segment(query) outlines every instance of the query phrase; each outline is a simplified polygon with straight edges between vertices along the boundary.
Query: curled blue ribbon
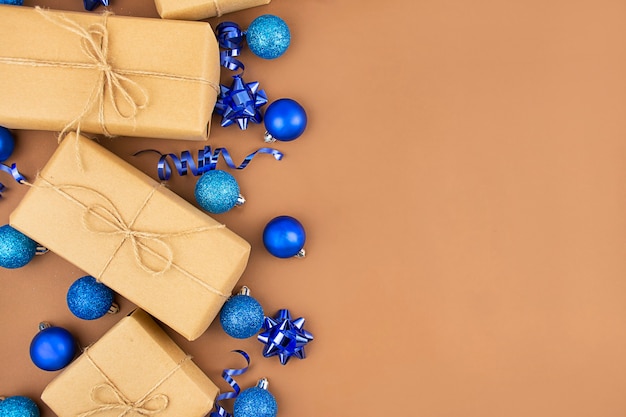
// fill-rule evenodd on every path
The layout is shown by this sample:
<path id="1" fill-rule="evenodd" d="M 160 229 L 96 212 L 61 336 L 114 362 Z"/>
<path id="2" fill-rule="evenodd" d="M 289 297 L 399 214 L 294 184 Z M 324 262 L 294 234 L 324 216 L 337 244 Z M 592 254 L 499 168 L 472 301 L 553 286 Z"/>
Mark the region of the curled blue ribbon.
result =
<path id="1" fill-rule="evenodd" d="M 10 167 L 6 165 L 2 164 L 0 164 L 0 171 L 3 171 L 9 174 L 13 177 L 16 182 L 21 183 L 27 180 L 26 179 L 19 171 L 18 171 L 15 163 L 13 163 Z M 0 182 L 0 197 L 2 196 L 2 192 L 6 189 L 5 185 Z"/>
<path id="2" fill-rule="evenodd" d="M 176 170 L 180 176 L 186 175 L 189 170 L 193 176 L 197 176 L 215 169 L 221 154 L 228 168 L 240 170 L 246 168 L 253 158 L 258 154 L 270 154 L 278 161 L 282 159 L 283 155 L 280 151 L 272 148 L 261 148 L 245 157 L 242 163 L 238 167 L 234 162 L 226 148 L 216 148 L 213 152 L 210 146 L 206 146 L 198 152 L 197 165 L 189 151 L 182 151 L 180 158 L 176 154 L 172 153 L 163 154 L 156 150 L 151 149 L 139 151 L 134 156 L 147 152 L 153 152 L 161 155 L 157 164 L 157 170 L 159 179 L 163 181 L 169 179 L 172 174 L 172 169 L 168 162 L 169 158 L 172 162 Z"/>
<path id="3" fill-rule="evenodd" d="M 240 55 L 242 50 L 246 32 L 242 30 L 238 24 L 229 21 L 220 23 L 216 28 L 216 36 L 220 47 L 226 50 L 220 52 L 220 64 L 230 70 L 235 71 L 240 69 L 243 71 L 245 68 L 242 62 L 235 58 Z"/>
<path id="4" fill-rule="evenodd" d="M 219 401 L 236 398 L 240 392 L 240 387 L 234 379 L 233 376 L 237 376 L 246 372 L 250 364 L 250 359 L 248 354 L 242 350 L 234 350 L 232 351 L 241 354 L 247 362 L 247 366 L 239 369 L 235 368 L 228 368 L 223 370 L 222 374 L 222 378 L 233 388 L 233 392 L 228 392 L 218 395 L 215 400 L 214 405 L 216 410 L 210 413 L 209 417 L 232 417 L 232 415 L 223 408 L 219 403 Z"/>

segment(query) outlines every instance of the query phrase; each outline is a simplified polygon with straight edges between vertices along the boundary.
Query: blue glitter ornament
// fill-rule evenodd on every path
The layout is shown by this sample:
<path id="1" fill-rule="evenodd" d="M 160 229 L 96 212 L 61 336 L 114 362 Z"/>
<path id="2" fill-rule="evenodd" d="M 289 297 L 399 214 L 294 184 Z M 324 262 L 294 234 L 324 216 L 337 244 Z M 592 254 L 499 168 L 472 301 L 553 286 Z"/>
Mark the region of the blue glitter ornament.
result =
<path id="1" fill-rule="evenodd" d="M 246 41 L 251 51 L 256 55 L 265 59 L 274 59 L 283 55 L 289 46 L 291 38 L 289 28 L 285 22 L 276 15 L 261 15 L 252 21 L 246 32 Z"/>
<path id="2" fill-rule="evenodd" d="M 263 326 L 264 331 L 258 335 L 257 339 L 265 345 L 263 353 L 264 357 L 278 356 L 282 365 L 285 365 L 291 357 L 296 357 L 300 359 L 305 359 L 305 354 L 304 347 L 309 342 L 313 340 L 313 335 L 309 332 L 303 329 L 305 319 L 301 317 L 293 321 L 290 312 L 286 309 L 281 309 L 274 318 L 266 317 Z"/>
<path id="3" fill-rule="evenodd" d="M 63 328 L 59 327 L 53 327 L 46 323 L 42 323 L 38 326 L 40 330 L 32 340 L 30 346 L 30 356 L 33 363 L 42 370 L 51 371 L 57 371 L 67 366 L 75 356 L 77 344 L 70 332 Z"/>
<path id="4" fill-rule="evenodd" d="M 9 225 L 0 226 L 0 267 L 11 269 L 20 268 L 30 262 L 37 252 L 37 243 L 25 235 L 15 229 Z"/>
<path id="5" fill-rule="evenodd" d="M 234 417 L 275 417 L 277 413 L 278 408 L 276 400 L 272 394 L 268 390 L 268 380 L 264 378 L 259 381 L 258 386 L 249 388 L 240 393 L 238 397 L 235 399 L 233 413 Z"/>
<path id="6" fill-rule="evenodd" d="M 99 282 L 93 276 L 85 276 L 75 281 L 70 287 L 67 293 L 66 299 L 68 307 L 73 314 L 79 318 L 86 320 L 92 320 L 97 319 L 110 312 L 114 313 L 119 310 L 118 306 L 114 302 L 114 294 L 112 290 L 105 285 Z"/>
<path id="7" fill-rule="evenodd" d="M 0 126 L 0 162 L 6 161 L 12 154 L 14 150 L 14 146 L 15 146 L 13 137 L 10 131 L 4 127 Z M 4 3 L 7 4 L 15 4 L 13 3 Z M 0 4 L 2 4 L 2 0 L 0 0 Z"/>
<path id="8" fill-rule="evenodd" d="M 238 295 L 231 297 L 223 306 L 220 313 L 220 322 L 223 329 L 228 335 L 234 338 L 243 339 L 248 338 L 257 334 L 263 325 L 264 315 L 262 307 L 258 301 L 250 296 L 250 292 L 248 288 L 244 286 Z"/>
<path id="9" fill-rule="evenodd" d="M 23 4 L 23 0 L 0 0 L 0 4 L 4 4 L 22 6 Z M 1 413 L 0 415 L 1 417 Z"/>
<path id="10" fill-rule="evenodd" d="M 226 171 L 218 170 L 213 170 L 204 173 L 198 180 L 195 187 L 195 196 L 196 200 L 201 207 L 207 211 L 214 214 L 218 214 L 226 212 L 236 205 L 241 205 L 245 200 L 239 193 L 239 187 L 237 182 L 233 176 Z"/>
<path id="11" fill-rule="evenodd" d="M 263 233 L 263 242 L 267 250 L 273 255 L 279 258 L 304 257 L 305 255 L 304 245 L 306 240 L 306 233 L 301 223 L 296 219 L 290 216 L 278 216 L 267 223 Z"/>
<path id="12" fill-rule="evenodd" d="M 302 135 L 307 125 L 307 116 L 303 107 L 296 101 L 288 98 L 284 98 L 275 101 L 269 105 L 265 113 L 264 120 L 266 131 L 264 140 L 267 142 L 273 142 L 274 140 L 285 141 L 290 141 L 295 139 Z"/>
<path id="13" fill-rule="evenodd" d="M 83 0 L 85 10 L 90 11 L 94 10 L 94 9 L 100 5 L 107 6 L 109 6 L 109 0 Z"/>
<path id="14" fill-rule="evenodd" d="M 12 396 L 0 401 L 0 417 L 40 417 L 40 412 L 35 402 L 30 398 L 23 396 Z"/>

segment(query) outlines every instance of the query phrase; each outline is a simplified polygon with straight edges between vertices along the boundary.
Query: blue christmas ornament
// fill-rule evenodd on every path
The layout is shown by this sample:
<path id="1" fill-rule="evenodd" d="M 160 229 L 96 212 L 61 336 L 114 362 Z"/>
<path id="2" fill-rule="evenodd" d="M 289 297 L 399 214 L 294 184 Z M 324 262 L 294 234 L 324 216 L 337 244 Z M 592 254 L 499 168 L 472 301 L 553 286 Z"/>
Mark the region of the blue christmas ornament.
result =
<path id="1" fill-rule="evenodd" d="M 264 140 L 267 142 L 273 142 L 274 140 L 285 141 L 290 141 L 295 139 L 302 135 L 307 125 L 307 116 L 303 107 L 296 101 L 288 98 L 284 98 L 275 101 L 269 105 L 265 112 L 264 121 L 266 131 Z"/>
<path id="2" fill-rule="evenodd" d="M 264 378 L 259 381 L 257 386 L 249 388 L 240 393 L 239 396 L 235 399 L 233 413 L 234 417 L 275 417 L 277 413 L 278 408 L 276 400 L 272 394 L 268 390 L 268 380 Z"/>
<path id="3" fill-rule="evenodd" d="M 264 357 L 278 356 L 282 365 L 285 365 L 292 356 L 302 359 L 306 358 L 304 349 L 305 345 L 313 339 L 313 335 L 307 331 L 303 329 L 305 319 L 301 317 L 296 320 L 292 320 L 290 313 L 287 309 L 281 309 L 273 319 L 268 317 L 265 318 L 263 326 L 264 331 L 258 335 L 257 339 L 265 344 L 263 352 Z"/>
<path id="4" fill-rule="evenodd" d="M 220 322 L 223 329 L 228 335 L 234 338 L 243 339 L 248 338 L 257 334 L 263 325 L 264 317 L 264 313 L 262 307 L 258 301 L 250 296 L 250 292 L 248 288 L 244 286 L 239 294 L 232 297 L 225 303 L 220 312 Z"/>
<path id="5" fill-rule="evenodd" d="M 23 5 L 23 0 L 0 0 L 0 4 L 16 5 L 21 6 Z M 0 414 L 1 417 L 3 415 L 1 414 Z M 1 162 L 1 158 L 0 160 Z"/>
<path id="6" fill-rule="evenodd" d="M 30 350 L 30 356 L 33 363 L 41 369 L 48 371 L 56 371 L 62 369 L 70 363 L 76 354 L 76 342 L 70 332 L 63 328 L 59 327 L 53 327 L 46 323 L 41 323 L 39 327 L 40 330 L 31 341 Z"/>
<path id="7" fill-rule="evenodd" d="M 226 212 L 236 205 L 241 205 L 245 200 L 239 193 L 239 187 L 237 182 L 233 176 L 226 171 L 218 170 L 213 170 L 204 173 L 198 180 L 195 187 L 195 196 L 196 200 L 201 207 L 207 211 L 214 214 L 218 214 Z"/>
<path id="8" fill-rule="evenodd" d="M 30 398 L 23 396 L 13 396 L 0 400 L 0 417 L 40 417 L 40 412 L 35 402 Z"/>
<path id="9" fill-rule="evenodd" d="M 11 269 L 20 268 L 30 262 L 37 252 L 37 243 L 25 235 L 15 229 L 9 225 L 0 226 L 0 267 Z"/>
<path id="10" fill-rule="evenodd" d="M 264 90 L 259 90 L 259 82 L 245 83 L 240 75 L 234 75 L 234 80 L 230 88 L 220 84 L 220 93 L 217 98 L 215 109 L 216 113 L 222 116 L 221 127 L 227 127 L 236 122 L 241 130 L 246 130 L 248 122 L 259 123 L 263 120 L 259 109 L 268 102 L 268 100 Z"/>
<path id="11" fill-rule="evenodd" d="M 263 233 L 263 242 L 267 250 L 273 255 L 279 258 L 301 257 L 305 256 L 304 246 L 306 238 L 306 233 L 301 223 L 296 219 L 290 216 L 278 216 L 267 223 Z"/>
<path id="12" fill-rule="evenodd" d="M 277 16 L 268 14 L 260 16 L 253 20 L 248 28 L 246 35 L 247 44 L 252 52 L 259 57 L 266 59 L 274 59 L 283 55 L 289 46 L 291 38 L 289 28 L 285 22 Z"/>
<path id="13" fill-rule="evenodd" d="M 4 127 L 0 126 L 0 162 L 6 161 L 10 157 L 14 150 L 14 146 L 15 146 L 13 137 L 10 131 Z M 0 4 L 4 3 L 2 2 L 7 0 L 0 0 Z M 4 4 L 17 4 L 9 2 Z M 17 5 L 21 5 L 21 1 L 20 3 Z"/>
<path id="14" fill-rule="evenodd" d="M 83 0 L 85 10 L 90 11 L 94 10 L 94 9 L 100 5 L 107 6 L 109 6 L 109 0 Z"/>
<path id="15" fill-rule="evenodd" d="M 67 293 L 66 299 L 68 307 L 73 314 L 79 318 L 86 320 L 92 320 L 97 319 L 110 312 L 114 313 L 119 310 L 118 306 L 114 302 L 114 294 L 112 290 L 105 285 L 99 282 L 93 276 L 85 276 L 75 281 L 70 287 Z"/>

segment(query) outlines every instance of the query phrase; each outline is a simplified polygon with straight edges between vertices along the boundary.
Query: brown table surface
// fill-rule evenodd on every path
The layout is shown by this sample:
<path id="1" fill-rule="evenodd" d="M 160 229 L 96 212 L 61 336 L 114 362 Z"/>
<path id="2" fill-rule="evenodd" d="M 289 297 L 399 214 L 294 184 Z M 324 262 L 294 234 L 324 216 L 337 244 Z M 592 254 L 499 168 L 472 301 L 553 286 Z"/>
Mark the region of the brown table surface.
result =
<path id="1" fill-rule="evenodd" d="M 190 342 L 167 330 L 222 389 L 221 369 L 242 363 L 231 349 L 245 349 L 252 356 L 252 368 L 237 380 L 246 388 L 265 375 L 279 403 L 279 417 L 406 415 L 435 417 L 622 416 L 626 413 L 626 122 L 626 2 L 614 0 L 586 1 L 531 0 L 514 2 L 472 1 L 273 0 L 272 4 L 208 20 L 212 24 L 232 19 L 245 27 L 259 14 L 279 14 L 292 28 L 292 44 L 284 57 L 267 62 L 245 51 L 246 81 L 258 80 L 271 99 L 293 97 L 306 107 L 310 123 L 304 135 L 294 142 L 273 145 L 286 154 L 281 163 L 268 156 L 258 157 L 246 170 L 234 172 L 248 203 L 216 218 L 253 244 L 249 265 L 242 279 L 271 316 L 281 307 L 307 319 L 305 327 L 316 336 L 306 349 L 308 357 L 281 366 L 276 358 L 262 358 L 260 342 L 228 338 L 216 321 L 198 341 Z M 84 346 L 94 342 L 122 316 L 118 314 L 87 323 L 72 316 L 65 304 L 66 289 L 84 273 L 50 252 L 20 270 L 0 270 L 0 394 L 36 397 L 56 374 L 37 369 L 29 360 L 28 347 L 41 319 L 70 329 Z M 307 259 L 281 260 L 267 254 L 260 237 L 267 220 L 282 213 L 295 216 L 307 227 Z M 101 144 L 156 178 L 155 158 L 131 154 L 150 147 L 166 152 L 200 149 L 205 143 L 130 138 L 102 139 Z M 32 179 L 57 146 L 52 132 L 15 131 L 16 149 L 10 160 Z M 221 128 L 216 116 L 208 145 L 227 147 L 237 161 L 263 144 L 263 126 Z M 112 0 L 111 10 L 121 15 L 158 17 L 150 0 Z M 5 223 L 26 189 L 1 176 L 8 188 L 0 202 L 0 223 Z M 173 176 L 169 187 L 192 203 L 196 178 Z M 26 4 L 82 11 L 81 0 L 26 0 Z M 118 295 L 123 315 L 135 307 Z M 54 415 L 39 399 L 43 417 Z"/>

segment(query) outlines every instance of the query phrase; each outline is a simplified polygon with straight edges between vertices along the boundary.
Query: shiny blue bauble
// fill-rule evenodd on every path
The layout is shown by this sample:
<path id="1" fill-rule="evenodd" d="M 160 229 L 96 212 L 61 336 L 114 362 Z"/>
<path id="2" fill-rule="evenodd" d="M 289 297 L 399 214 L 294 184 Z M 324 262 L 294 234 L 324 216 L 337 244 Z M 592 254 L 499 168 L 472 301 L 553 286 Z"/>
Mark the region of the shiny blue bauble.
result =
<path id="1" fill-rule="evenodd" d="M 23 396 L 12 396 L 0 401 L 0 417 L 40 417 L 40 412 L 35 402 L 30 398 Z"/>
<path id="2" fill-rule="evenodd" d="M 264 315 L 263 308 L 257 300 L 248 295 L 239 294 L 230 298 L 224 305 L 220 313 L 220 322 L 223 329 L 228 335 L 234 338 L 243 339 L 251 337 L 258 333 L 263 325 Z"/>
<path id="3" fill-rule="evenodd" d="M 10 131 L 4 127 L 0 126 L 0 162 L 6 161 L 12 154 L 14 150 L 14 146 L 15 146 L 13 137 Z M 9 2 L 4 4 L 17 4 Z M 4 0 L 0 0 L 0 4 L 3 4 L 3 1 Z"/>
<path id="4" fill-rule="evenodd" d="M 273 395 L 268 390 L 257 387 L 252 387 L 245 390 L 235 399 L 233 413 L 234 417 L 275 417 L 277 413 L 277 403 Z"/>
<path id="5" fill-rule="evenodd" d="M 216 214 L 224 213 L 236 205 L 239 197 L 239 187 L 237 182 L 233 176 L 227 172 L 220 170 L 213 170 L 204 173 L 197 182 L 195 188 L 195 198 L 199 205 L 205 210 L 211 213 Z"/>
<path id="6" fill-rule="evenodd" d="M 268 14 L 260 16 L 253 20 L 246 31 L 246 39 L 248 46 L 253 53 L 258 56 L 265 59 L 274 59 L 279 57 L 286 52 L 291 40 L 289 28 L 285 22 L 277 16 Z"/>
<path id="7" fill-rule="evenodd" d="M 307 124 L 307 116 L 305 110 L 299 103 L 294 100 L 286 98 L 282 98 L 271 103 L 266 110 L 264 117 L 264 122 L 267 132 L 275 139 L 281 141 L 290 141 L 299 137 L 305 131 Z"/>
<path id="8" fill-rule="evenodd" d="M 99 282 L 93 276 L 85 276 L 75 281 L 70 287 L 67 293 L 66 299 L 68 307 L 73 314 L 77 317 L 86 320 L 92 320 L 97 319 L 105 315 L 109 310 L 114 300 L 114 294 L 112 290 L 105 285 Z"/>
<path id="9" fill-rule="evenodd" d="M 263 242 L 267 250 L 273 255 L 279 258 L 289 258 L 297 255 L 304 246 L 306 238 L 306 233 L 301 223 L 295 218 L 288 216 L 280 216 L 271 220 L 266 226 L 263 233 Z"/>
<path id="10" fill-rule="evenodd" d="M 31 342 L 30 349 L 30 356 L 33 363 L 41 369 L 48 371 L 57 371 L 67 366 L 72 360 L 76 353 L 76 342 L 70 332 L 63 328 L 59 327 L 47 327 L 37 333 Z"/>
<path id="11" fill-rule="evenodd" d="M 26 265 L 32 260 L 36 253 L 37 243 L 25 235 L 9 225 L 0 226 L 0 267 L 11 269 L 19 268 Z"/>
<path id="12" fill-rule="evenodd" d="M 22 6 L 23 4 L 23 0 L 0 0 L 0 4 L 5 4 Z M 1 162 L 1 158 L 0 160 Z M 1 417 L 1 413 L 0 415 Z"/>

